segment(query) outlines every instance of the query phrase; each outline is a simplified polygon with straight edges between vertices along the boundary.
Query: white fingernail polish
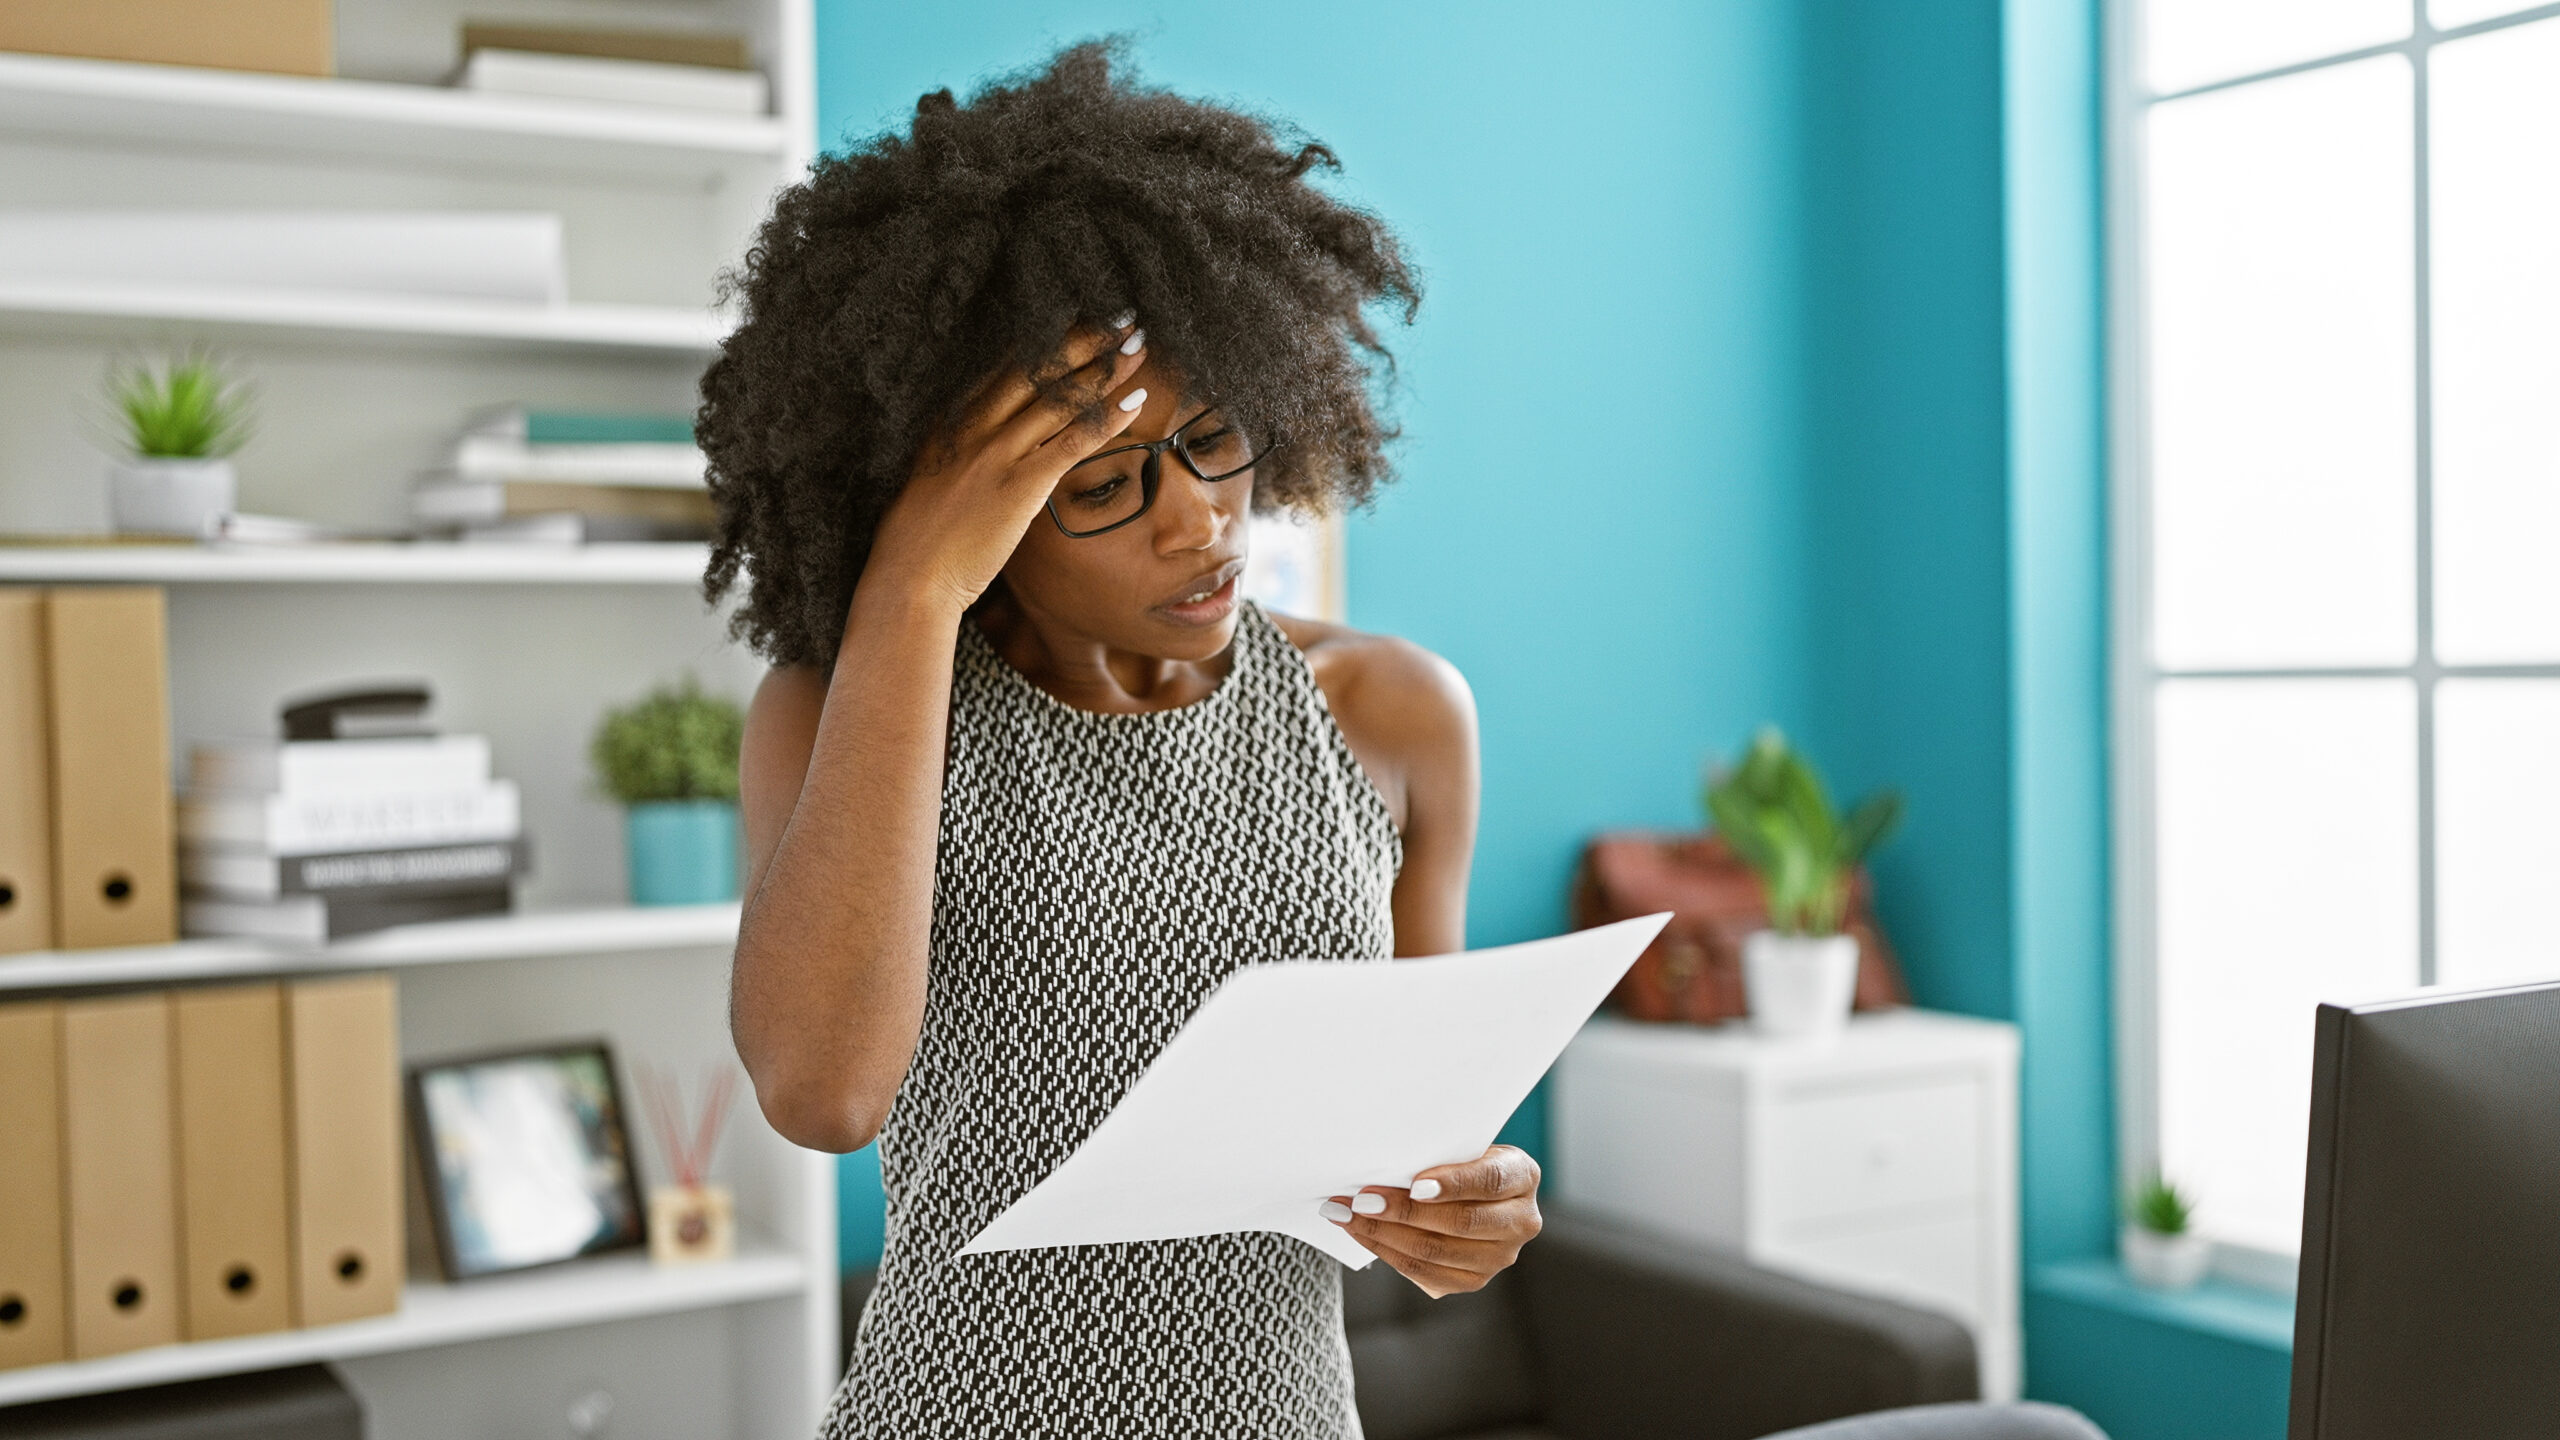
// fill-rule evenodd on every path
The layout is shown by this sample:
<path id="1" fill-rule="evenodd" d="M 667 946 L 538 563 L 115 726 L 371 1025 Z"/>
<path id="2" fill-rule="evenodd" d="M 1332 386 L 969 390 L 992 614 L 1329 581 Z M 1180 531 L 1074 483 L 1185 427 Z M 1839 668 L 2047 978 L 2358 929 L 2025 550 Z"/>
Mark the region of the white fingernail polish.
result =
<path id="1" fill-rule="evenodd" d="M 1351 1209 L 1358 1214 L 1373 1215 L 1382 1213 L 1386 1207 L 1386 1200 L 1384 1196 L 1371 1192 L 1363 1192 L 1353 1198 Z"/>
<path id="2" fill-rule="evenodd" d="M 1353 1218 L 1354 1212 L 1351 1208 L 1336 1201 L 1328 1199 L 1320 1204 L 1319 1213 L 1322 1218 L 1337 1223 L 1346 1222 Z"/>
<path id="3" fill-rule="evenodd" d="M 1119 353 L 1126 355 L 1134 355 L 1144 347 L 1146 336 L 1142 328 L 1132 332 L 1119 347 Z"/>
<path id="4" fill-rule="evenodd" d="M 1137 318 L 1135 312 L 1132 310 L 1124 312 L 1111 323 L 1111 329 L 1125 329 L 1134 324 Z"/>
<path id="5" fill-rule="evenodd" d="M 1409 1189 L 1410 1196 L 1416 1200 L 1435 1200 L 1441 1193 L 1441 1183 L 1435 1179 L 1421 1179 L 1415 1181 Z"/>
<path id="6" fill-rule="evenodd" d="M 1118 410 L 1125 412 L 1135 412 L 1144 404 L 1148 393 L 1143 387 L 1131 392 L 1118 403 Z"/>

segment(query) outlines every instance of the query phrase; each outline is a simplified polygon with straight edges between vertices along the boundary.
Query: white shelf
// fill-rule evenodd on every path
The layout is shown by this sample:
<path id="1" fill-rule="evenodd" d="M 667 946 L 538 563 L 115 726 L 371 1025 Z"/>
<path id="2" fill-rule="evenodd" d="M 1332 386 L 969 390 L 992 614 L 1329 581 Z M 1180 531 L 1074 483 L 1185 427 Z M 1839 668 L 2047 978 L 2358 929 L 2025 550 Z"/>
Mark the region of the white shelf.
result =
<path id="1" fill-rule="evenodd" d="M 271 75 L 30 55 L 0 55 L 0 131 L 77 141 L 204 148 L 478 168 L 494 167 L 577 174 L 605 172 L 707 187 L 730 175 L 767 171 L 793 153 L 788 122 L 778 117 L 739 117 L 484 94 L 425 86 Z"/>
<path id="2" fill-rule="evenodd" d="M 729 904 L 542 911 L 398 927 L 317 947 L 298 947 L 251 940 L 217 939 L 185 940 L 169 944 L 70 951 L 42 951 L 0 956 L 0 993 L 82 986 L 185 982 L 250 976 L 394 968 L 496 960 L 725 947 L 735 944 L 740 906 Z"/>
<path id="3" fill-rule="evenodd" d="M 400 296 L 253 290 L 233 287 L 0 281 L 0 321 L 11 328 L 73 333 L 120 332 L 155 324 L 179 323 L 216 332 L 318 339 L 386 340 L 505 349 L 575 349 L 708 356 L 731 327 L 729 319 L 709 309 L 609 304 L 542 305 Z"/>
<path id="4" fill-rule="evenodd" d="M 537 1271 L 454 1284 L 420 1283 L 410 1285 L 396 1314 L 332 1326 L 158 1347 L 109 1357 L 0 1371 L 0 1406 L 219 1375 L 418 1349 L 800 1295 L 811 1281 L 805 1261 L 798 1255 L 771 1249 L 745 1252 L 729 1262 L 660 1269 L 638 1254 L 601 1257 Z"/>
<path id="5" fill-rule="evenodd" d="M 699 584 L 708 558 L 706 546 L 690 543 L 606 543 L 574 545 L 416 543 L 317 544 L 293 546 L 146 544 L 0 546 L 0 581 L 23 583 L 109 582 L 151 584 L 240 583 L 476 584 Z"/>

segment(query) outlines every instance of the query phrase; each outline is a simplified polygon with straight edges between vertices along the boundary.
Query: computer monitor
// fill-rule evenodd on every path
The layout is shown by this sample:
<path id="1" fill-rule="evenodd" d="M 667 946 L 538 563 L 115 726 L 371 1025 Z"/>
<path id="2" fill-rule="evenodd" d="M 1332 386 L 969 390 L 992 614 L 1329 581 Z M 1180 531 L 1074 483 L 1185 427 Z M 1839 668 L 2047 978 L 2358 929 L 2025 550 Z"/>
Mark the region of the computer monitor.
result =
<path id="1" fill-rule="evenodd" d="M 2545 1440 L 2560 1433 L 2560 982 L 2349 1006 L 2323 1005 L 2318 1015 L 2290 1410 L 2289 1440 Z"/>

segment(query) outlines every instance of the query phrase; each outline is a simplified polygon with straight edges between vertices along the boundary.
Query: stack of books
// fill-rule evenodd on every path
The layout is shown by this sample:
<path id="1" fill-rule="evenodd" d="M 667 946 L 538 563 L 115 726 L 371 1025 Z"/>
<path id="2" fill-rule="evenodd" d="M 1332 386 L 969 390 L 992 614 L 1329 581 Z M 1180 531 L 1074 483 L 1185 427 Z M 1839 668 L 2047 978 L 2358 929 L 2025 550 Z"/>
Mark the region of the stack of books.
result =
<path id="1" fill-rule="evenodd" d="M 189 787 L 177 805 L 182 928 L 189 934 L 318 943 L 401 924 L 507 912 L 512 908 L 512 882 L 529 860 L 515 783 L 491 777 L 490 746 L 483 736 L 415 734 L 372 738 L 245 740 L 199 745 L 193 752 Z"/>
<path id="2" fill-rule="evenodd" d="M 452 83 L 474 91 L 740 115 L 764 115 L 771 101 L 767 77 L 753 69 L 745 37 L 730 33 L 598 29 L 474 23 L 462 27 L 463 62 Z"/>
<path id="3" fill-rule="evenodd" d="M 702 539 L 709 535 L 714 513 L 705 482 L 706 459 L 694 441 L 689 416 L 559 411 L 508 406 L 475 415 L 457 441 L 448 467 L 421 476 L 412 493 L 412 516 L 427 532 L 465 539 L 559 542 Z"/>

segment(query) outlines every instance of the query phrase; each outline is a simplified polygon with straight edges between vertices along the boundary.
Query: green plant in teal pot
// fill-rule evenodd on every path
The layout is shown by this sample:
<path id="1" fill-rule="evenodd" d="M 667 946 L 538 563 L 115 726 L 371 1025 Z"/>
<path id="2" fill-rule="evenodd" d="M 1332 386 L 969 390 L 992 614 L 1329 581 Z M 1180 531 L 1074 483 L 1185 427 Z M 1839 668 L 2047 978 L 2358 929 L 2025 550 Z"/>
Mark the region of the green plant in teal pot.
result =
<path id="1" fill-rule="evenodd" d="M 691 676 L 603 717 L 591 744 L 590 757 L 601 789 L 625 807 L 630 900 L 637 905 L 699 904 L 737 899 L 739 892 L 738 762 L 744 716 L 735 702 L 705 693 Z"/>

